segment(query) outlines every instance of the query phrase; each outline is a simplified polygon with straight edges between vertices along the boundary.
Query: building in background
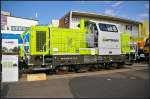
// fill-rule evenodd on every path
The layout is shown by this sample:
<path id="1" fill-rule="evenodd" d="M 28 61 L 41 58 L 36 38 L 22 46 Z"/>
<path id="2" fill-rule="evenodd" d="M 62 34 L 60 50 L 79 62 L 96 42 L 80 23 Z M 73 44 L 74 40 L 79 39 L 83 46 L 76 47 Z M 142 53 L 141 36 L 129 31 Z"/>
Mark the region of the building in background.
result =
<path id="1" fill-rule="evenodd" d="M 119 26 L 120 33 L 130 33 L 132 37 L 138 38 L 140 35 L 139 29 L 139 25 L 143 23 L 136 21 L 135 21 L 128 19 L 117 17 L 105 15 L 92 13 L 84 12 L 75 11 L 71 11 L 68 13 L 60 19 L 59 23 L 59 27 L 72 28 L 79 28 L 78 25 L 80 23 L 80 19 L 82 18 L 86 20 L 94 20 L 102 22 L 107 22 L 115 24 L 118 24 Z"/>
<path id="2" fill-rule="evenodd" d="M 59 27 L 59 19 L 52 19 L 50 24 L 49 22 L 49 25 L 47 26 L 52 27 Z"/>
<path id="3" fill-rule="evenodd" d="M 22 40 L 20 38 L 20 34 L 21 34 L 27 29 L 33 25 L 38 25 L 38 20 L 34 19 L 24 18 L 13 16 L 11 16 L 10 12 L 1 11 L 1 33 L 2 39 L 18 39 L 18 45 L 20 46 L 22 44 Z M 28 44 L 27 45 L 28 47 Z"/>

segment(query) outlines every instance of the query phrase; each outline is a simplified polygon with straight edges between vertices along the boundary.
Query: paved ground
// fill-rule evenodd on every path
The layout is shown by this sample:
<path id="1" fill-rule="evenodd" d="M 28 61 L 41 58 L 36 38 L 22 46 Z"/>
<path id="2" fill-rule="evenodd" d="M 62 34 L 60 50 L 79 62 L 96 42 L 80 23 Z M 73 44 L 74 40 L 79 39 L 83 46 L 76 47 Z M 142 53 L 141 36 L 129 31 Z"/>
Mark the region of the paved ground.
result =
<path id="1" fill-rule="evenodd" d="M 149 93 L 148 86 L 148 80 L 147 80 L 145 72 L 148 72 L 145 70 L 141 70 L 139 71 L 133 71 L 135 72 L 128 71 L 130 72 L 117 73 L 105 75 L 101 75 L 86 77 L 81 77 L 75 78 L 70 80 L 69 85 L 72 93 L 74 97 L 79 98 L 79 97 L 84 98 L 90 98 L 94 97 L 95 98 L 99 97 L 108 98 L 122 98 L 120 97 L 129 98 L 133 98 L 133 97 L 137 98 L 141 98 L 148 97 L 148 91 Z M 139 75 L 143 75 L 143 77 L 136 76 Z"/>
<path id="2" fill-rule="evenodd" d="M 45 98 L 49 97 L 54 98 L 61 98 L 59 97 L 66 98 L 110 98 L 108 97 L 117 98 L 148 98 L 149 86 L 148 80 L 149 78 L 149 71 L 147 66 L 141 64 L 137 66 L 136 65 L 132 66 L 127 66 L 123 69 L 111 70 L 102 71 L 86 73 L 69 74 L 65 75 L 59 75 L 47 76 L 48 80 L 42 81 L 34 81 L 28 82 L 23 80 L 18 82 L 12 83 L 3 83 L 3 87 L 2 94 L 4 97 L 13 98 Z"/>

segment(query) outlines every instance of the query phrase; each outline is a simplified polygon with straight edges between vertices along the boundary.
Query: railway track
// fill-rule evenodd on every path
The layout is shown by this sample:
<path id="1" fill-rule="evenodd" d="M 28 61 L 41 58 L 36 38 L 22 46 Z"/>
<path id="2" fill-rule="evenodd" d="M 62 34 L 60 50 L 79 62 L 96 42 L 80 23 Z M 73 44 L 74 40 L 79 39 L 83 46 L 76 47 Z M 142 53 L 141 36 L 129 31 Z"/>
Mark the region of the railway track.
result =
<path id="1" fill-rule="evenodd" d="M 32 74 L 41 73 L 45 73 L 49 75 L 57 75 L 72 74 L 79 73 L 83 73 L 87 72 L 85 73 L 89 72 L 104 71 L 114 70 L 119 69 L 135 69 L 133 68 L 137 69 L 135 68 L 141 68 L 139 67 L 143 68 L 143 66 L 147 66 L 147 64 L 139 64 L 139 66 L 136 64 L 132 64 L 134 65 L 126 65 L 122 67 L 119 68 L 114 66 L 110 66 L 109 68 L 107 67 L 95 68 L 91 67 L 93 68 L 86 68 L 86 67 L 79 69 L 81 70 L 75 71 L 70 71 L 66 70 L 58 69 L 53 72 L 52 72 L 49 70 L 42 71 L 44 70 L 40 71 L 41 70 L 37 71 L 32 71 L 28 70 L 20 71 L 20 74 Z"/>
<path id="2" fill-rule="evenodd" d="M 47 79 L 52 79 L 63 78 L 68 77 L 66 78 L 71 77 L 77 77 L 84 76 L 93 75 L 102 74 L 115 73 L 119 72 L 132 71 L 146 69 L 150 68 L 148 66 L 148 64 L 133 64 L 132 66 L 130 65 L 126 65 L 123 67 L 119 69 L 114 68 L 116 67 L 111 67 L 107 69 L 103 68 L 99 69 L 94 68 L 96 69 L 93 68 L 92 70 L 82 70 L 78 72 L 69 71 L 68 73 L 68 71 L 60 70 L 56 73 L 57 72 L 53 73 L 49 73 L 48 71 L 42 71 L 30 72 L 31 74 L 42 73 L 46 73 L 47 75 Z M 27 74 L 30 74 L 28 72 L 20 74 L 20 81 L 26 81 Z"/>
<path id="3" fill-rule="evenodd" d="M 41 73 L 45 73 L 49 75 L 57 75 L 70 74 L 80 73 L 91 72 L 101 71 L 108 70 L 112 70 L 115 69 L 113 70 L 118 69 L 128 68 L 126 67 L 122 67 L 118 68 L 114 67 L 108 67 L 110 68 L 106 67 L 108 68 L 81 68 L 80 70 L 76 71 L 71 71 L 59 69 L 53 72 L 52 72 L 48 70 L 42 71 L 44 70 L 32 71 L 28 70 L 20 71 L 20 74 L 32 74 Z"/>

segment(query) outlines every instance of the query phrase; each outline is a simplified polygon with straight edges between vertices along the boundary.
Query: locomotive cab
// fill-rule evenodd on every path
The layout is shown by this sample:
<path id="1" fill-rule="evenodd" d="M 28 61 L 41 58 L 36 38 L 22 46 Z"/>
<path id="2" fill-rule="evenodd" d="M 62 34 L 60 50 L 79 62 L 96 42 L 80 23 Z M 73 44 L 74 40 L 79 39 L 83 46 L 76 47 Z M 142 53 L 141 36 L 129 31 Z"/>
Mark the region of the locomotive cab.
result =
<path id="1" fill-rule="evenodd" d="M 86 39 L 88 47 L 89 48 L 98 48 L 99 52 L 98 51 L 99 55 L 120 55 L 121 53 L 121 45 L 120 34 L 118 29 L 118 25 L 116 24 L 104 22 L 102 22 L 90 20 L 91 21 L 86 21 L 85 24 L 86 35 Z"/>

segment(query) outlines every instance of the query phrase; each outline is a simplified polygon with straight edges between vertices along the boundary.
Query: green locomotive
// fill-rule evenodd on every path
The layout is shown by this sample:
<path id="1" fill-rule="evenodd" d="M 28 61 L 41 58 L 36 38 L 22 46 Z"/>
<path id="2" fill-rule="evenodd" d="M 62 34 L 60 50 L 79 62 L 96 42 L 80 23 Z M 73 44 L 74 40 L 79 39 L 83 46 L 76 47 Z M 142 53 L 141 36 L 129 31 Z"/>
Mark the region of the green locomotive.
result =
<path id="1" fill-rule="evenodd" d="M 28 30 L 21 35 L 21 37 L 24 42 L 24 43 L 20 48 L 20 60 L 24 60 L 29 67 L 31 68 L 48 69 L 53 70 L 62 69 L 62 68 L 67 70 L 67 71 L 71 70 L 75 70 L 76 71 L 83 67 L 94 67 L 99 68 L 103 67 L 116 66 L 117 64 L 117 67 L 123 66 L 127 59 L 126 58 L 126 54 L 130 53 L 130 48 L 129 44 L 130 40 L 130 35 L 126 33 L 120 33 L 118 29 L 116 24 L 113 24 L 95 21 L 89 20 L 91 21 L 84 21 L 82 18 L 80 21 L 79 29 L 72 29 L 55 27 L 41 26 L 33 26 Z M 28 41 L 29 45 L 29 49 L 24 49 L 26 43 L 26 36 L 28 33 L 29 39 Z"/>

